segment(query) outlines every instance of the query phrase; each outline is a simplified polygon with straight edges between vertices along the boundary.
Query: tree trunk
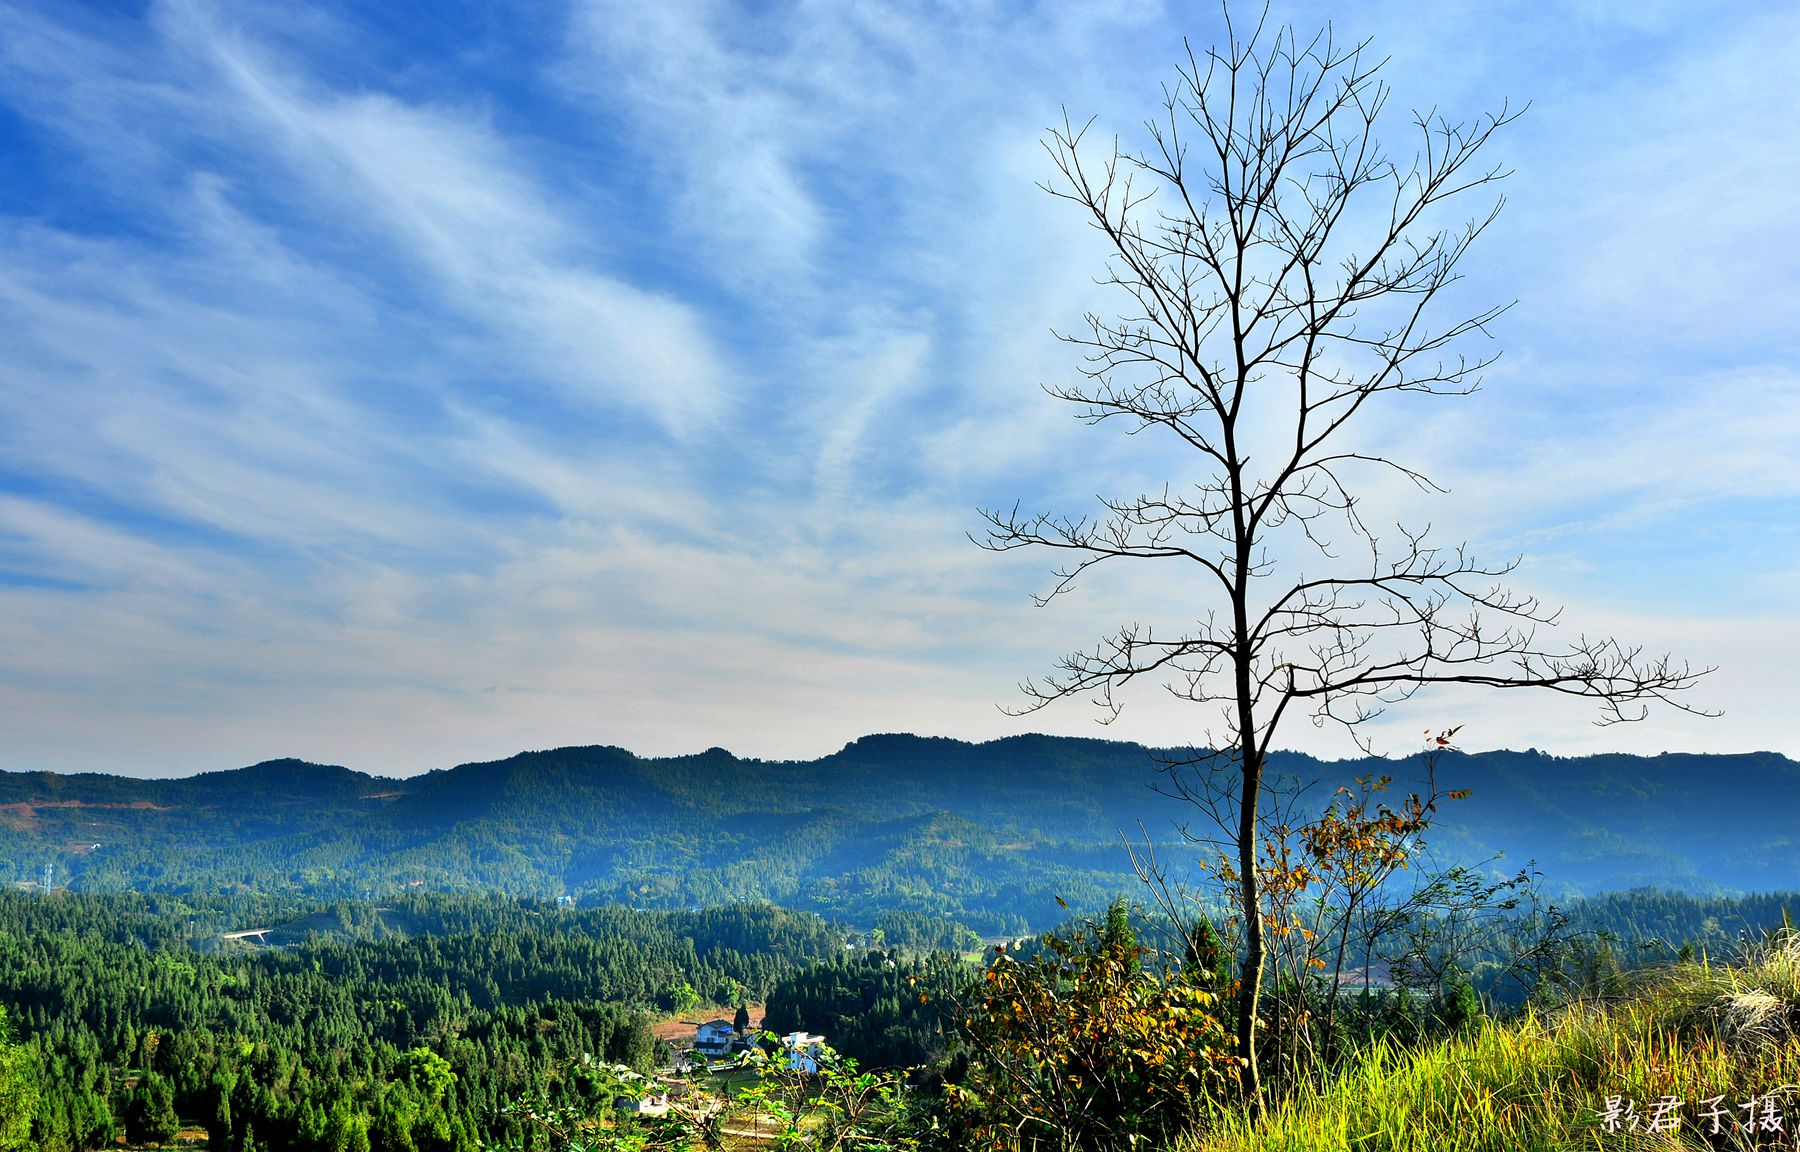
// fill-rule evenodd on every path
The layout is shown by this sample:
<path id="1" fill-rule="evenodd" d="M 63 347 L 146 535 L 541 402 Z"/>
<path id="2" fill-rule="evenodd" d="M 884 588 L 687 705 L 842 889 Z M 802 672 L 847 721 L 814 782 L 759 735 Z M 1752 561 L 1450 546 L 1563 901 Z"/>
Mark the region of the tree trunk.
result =
<path id="1" fill-rule="evenodd" d="M 1257 864 L 1257 812 L 1263 763 L 1251 737 L 1243 742 L 1243 771 L 1238 842 L 1242 908 L 1244 913 L 1247 950 L 1241 975 L 1236 1029 L 1239 1054 L 1243 1061 L 1239 1077 L 1250 1117 L 1254 1122 L 1262 1112 L 1262 1091 L 1257 1056 L 1255 1030 L 1260 998 L 1265 955 L 1264 927 L 1260 914 L 1259 874 Z"/>

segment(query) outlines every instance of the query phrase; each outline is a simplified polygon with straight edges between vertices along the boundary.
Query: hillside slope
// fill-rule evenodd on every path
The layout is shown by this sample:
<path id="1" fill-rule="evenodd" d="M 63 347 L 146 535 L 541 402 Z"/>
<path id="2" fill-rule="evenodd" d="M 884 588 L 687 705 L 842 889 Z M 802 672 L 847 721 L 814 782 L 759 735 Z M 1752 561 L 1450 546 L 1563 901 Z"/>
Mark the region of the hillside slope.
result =
<path id="1" fill-rule="evenodd" d="M 59 886 L 171 890 L 241 888 L 332 896 L 410 888 L 576 894 L 648 906 L 682 906 L 758 897 L 870 924 L 884 911 L 948 913 L 983 931 L 1015 931 L 1059 920 L 1056 896 L 1090 908 L 1132 885 L 1121 831 L 1139 837 L 1139 821 L 1167 848 L 1180 844 L 1175 822 L 1201 820 L 1196 810 L 1155 790 L 1163 780 L 1151 751 L 1131 743 L 1027 735 L 984 743 L 883 734 L 812 761 L 746 761 L 719 749 L 677 758 L 642 758 L 613 747 L 536 751 L 399 780 L 287 759 L 180 779 L 0 772 L 0 878 L 33 882 L 52 861 Z M 1472 790 L 1471 799 L 1444 806 L 1431 843 L 1445 858 L 1475 861 L 1503 852 L 1499 867 L 1517 868 L 1534 857 L 1554 887 L 1591 892 L 1650 884 L 1705 893 L 1800 886 L 1800 851 L 1788 814 L 1800 808 L 1800 764 L 1777 755 L 1558 758 L 1534 752 L 1444 753 L 1436 767 L 1441 787 Z M 1274 762 L 1278 774 L 1318 782 L 1317 798 L 1363 774 L 1394 775 L 1398 792 L 1422 780 L 1423 759 L 1325 762 L 1287 753 Z"/>

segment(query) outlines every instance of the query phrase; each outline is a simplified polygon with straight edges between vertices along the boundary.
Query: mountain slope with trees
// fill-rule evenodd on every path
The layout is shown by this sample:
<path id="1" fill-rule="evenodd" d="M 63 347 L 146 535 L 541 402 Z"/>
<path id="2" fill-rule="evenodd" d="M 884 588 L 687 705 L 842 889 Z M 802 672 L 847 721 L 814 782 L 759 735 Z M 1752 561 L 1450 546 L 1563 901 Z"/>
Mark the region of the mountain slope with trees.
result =
<path id="1" fill-rule="evenodd" d="M 491 891 L 669 908 L 763 899 L 868 926 L 890 911 L 953 917 L 982 933 L 1013 933 L 1061 922 L 1058 895 L 1077 908 L 1098 908 L 1132 881 L 1121 834 L 1140 839 L 1139 823 L 1179 860 L 1179 822 L 1204 830 L 1199 811 L 1158 791 L 1157 762 L 1183 753 L 1103 740 L 1024 736 L 978 744 L 902 735 L 869 736 L 817 761 L 749 761 L 716 748 L 694 756 L 646 759 L 614 747 L 560 748 L 397 779 L 290 760 L 176 779 L 0 772 L 0 879 L 37 884 L 49 862 L 55 886 L 90 891 L 253 892 L 335 898 L 409 891 Z M 1479 862 L 1503 852 L 1493 869 L 1511 871 L 1535 858 L 1553 891 L 1609 891 L 1649 885 L 1706 893 L 1790 889 L 1800 875 L 1800 849 L 1784 816 L 1800 805 L 1800 764 L 1776 754 L 1555 757 L 1534 751 L 1438 755 L 1437 783 L 1473 794 L 1439 813 L 1430 841 L 1445 861 Z M 1317 784 L 1307 795 L 1322 805 L 1337 786 L 1366 774 L 1394 776 L 1397 794 L 1424 781 L 1425 759 L 1324 761 L 1289 753 L 1273 759 L 1274 776 Z"/>

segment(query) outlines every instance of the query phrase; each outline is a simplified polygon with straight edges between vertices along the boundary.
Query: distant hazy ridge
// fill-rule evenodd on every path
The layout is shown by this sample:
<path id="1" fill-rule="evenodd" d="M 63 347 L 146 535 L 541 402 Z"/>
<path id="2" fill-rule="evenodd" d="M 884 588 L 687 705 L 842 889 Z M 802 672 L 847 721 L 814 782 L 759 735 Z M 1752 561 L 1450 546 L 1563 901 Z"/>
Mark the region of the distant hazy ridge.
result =
<path id="1" fill-rule="evenodd" d="M 1056 896 L 1087 907 L 1132 887 L 1120 830 L 1137 837 L 1139 820 L 1164 845 L 1179 841 L 1171 821 L 1200 819 L 1194 809 L 1152 791 L 1160 776 L 1148 750 L 1134 744 L 1032 735 L 979 744 L 893 734 L 865 738 L 817 761 L 743 761 L 718 748 L 692 757 L 645 759 L 613 747 L 561 748 L 397 780 L 289 759 L 180 779 L 0 772 L 0 879 L 31 882 L 53 861 L 56 885 L 88 889 L 205 890 L 236 886 L 328 896 L 424 888 L 585 895 L 640 905 L 680 906 L 760 897 L 866 923 L 885 910 L 950 914 L 983 931 L 1010 931 L 1057 921 Z M 1800 888 L 1800 764 L 1776 754 L 1553 757 L 1539 753 L 1444 754 L 1437 767 L 1441 787 L 1473 790 L 1471 799 L 1445 805 L 1432 843 L 1441 855 L 1468 861 L 1504 851 L 1499 867 L 1514 870 L 1535 857 L 1551 887 L 1596 892 L 1648 885 L 1702 892 Z M 1361 773 L 1394 774 L 1398 793 L 1420 775 L 1421 759 L 1325 762 L 1289 753 L 1276 758 L 1277 772 L 1319 782 L 1319 801 Z"/>

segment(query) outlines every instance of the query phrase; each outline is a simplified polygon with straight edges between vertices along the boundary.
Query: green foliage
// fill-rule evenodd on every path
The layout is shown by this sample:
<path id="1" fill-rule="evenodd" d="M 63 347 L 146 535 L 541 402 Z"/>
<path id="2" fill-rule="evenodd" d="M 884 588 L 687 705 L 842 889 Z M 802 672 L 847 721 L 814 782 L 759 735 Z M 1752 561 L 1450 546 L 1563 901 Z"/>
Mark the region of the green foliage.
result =
<path id="1" fill-rule="evenodd" d="M 945 1024 L 952 1020 L 950 999 L 970 977 L 964 962 L 944 952 L 910 958 L 898 952 L 869 951 L 799 970 L 777 982 L 766 1003 L 763 1028 L 777 1034 L 803 1030 L 825 1035 L 837 1051 L 868 1067 L 891 1068 L 923 1065 L 942 1057 L 946 1050 Z"/>
<path id="2" fill-rule="evenodd" d="M 1215 1013 L 1215 995 L 1178 971 L 1164 975 L 1143 963 L 1148 951 L 1122 937 L 1115 923 L 1112 932 L 1044 937 L 1042 950 L 1021 961 L 998 948 L 973 999 L 963 1006 L 963 1034 L 971 1053 L 965 1076 L 945 1090 L 968 1147 L 997 1149 L 1110 1150 L 1155 1145 L 1194 1123 L 1223 1089 L 1227 1039 Z"/>
<path id="3" fill-rule="evenodd" d="M 975 969 L 949 953 L 844 952 L 842 931 L 814 918 L 760 905 L 693 912 L 558 907 L 548 902 L 440 896 L 381 903 L 294 904 L 256 896 L 0 895 L 0 1003 L 18 1030 L 0 1043 L 0 1147 L 72 1152 L 111 1146 L 120 1135 L 153 1136 L 173 1115 L 206 1129 L 214 1152 L 470 1152 L 477 1147 L 550 1148 L 552 1120 L 576 1148 L 676 1147 L 704 1131 L 699 1119 L 614 1121 L 616 1099 L 640 1089 L 657 1056 L 645 1008 L 670 986 L 731 990 L 768 1002 L 770 1027 L 823 1032 L 859 1066 L 839 1066 L 842 1116 L 824 1104 L 796 1112 L 800 1132 L 822 1138 L 851 1113 L 844 1130 L 933 1148 L 976 1147 L 1031 1108 L 1088 1128 L 1088 1148 L 1135 1133 L 1156 1140 L 1210 1098 L 1180 1062 L 1202 1052 L 1210 1071 L 1220 1050 L 1211 995 L 1229 996 L 1230 949 L 1213 932 L 1197 931 L 1177 975 L 1137 941 L 1159 941 L 1155 926 L 1126 917 Z M 1782 985 L 1776 959 L 1731 984 L 1717 963 L 1743 924 L 1781 919 L 1782 897 L 1706 900 L 1644 892 L 1574 906 L 1592 948 L 1567 952 L 1562 987 L 1618 996 L 1641 987 L 1639 940 L 1693 940 L 1702 962 L 1657 1001 L 1691 1030 L 1736 1021 L 1731 1059 L 1752 1060 L 1761 1004 L 1800 1004 L 1800 978 Z M 1442 1026 L 1429 996 L 1380 998 L 1368 1024 L 1418 1049 Z M 282 948 L 219 942 L 217 931 L 246 924 L 315 924 Z M 1029 1121 L 1024 1142 L 1058 1148 L 1049 1123 Z M 1478 1038 L 1491 1024 L 1475 1020 L 1458 1035 Z M 917 1063 L 938 1067 L 915 1075 L 893 1070 Z"/>
<path id="4" fill-rule="evenodd" d="M 1221 990 L 1228 986 L 1232 979 L 1233 958 L 1227 942 L 1223 940 L 1215 928 L 1211 918 L 1201 914 L 1189 930 L 1183 951 L 1183 973 L 1190 981 Z"/>
<path id="5" fill-rule="evenodd" d="M 421 898 L 386 906 L 382 917 L 354 905 L 324 912 L 373 926 L 359 937 L 296 934 L 288 947 L 264 948 L 189 937 L 205 905 L 156 897 L 73 895 L 50 900 L 0 891 L 0 1002 L 19 1020 L 26 1043 L 0 1048 L 0 1143 L 52 1152 L 99 1148 L 114 1140 L 114 1100 L 128 1137 L 155 1141 L 177 1114 L 204 1125 L 215 1152 L 467 1152 L 480 1140 L 516 1136 L 518 1122 L 500 1112 L 504 1101 L 543 1094 L 552 1106 L 586 1107 L 599 1100 L 592 1078 L 568 1071 L 585 1052 L 648 1072 L 657 1057 L 646 1007 L 670 983 L 713 985 L 727 980 L 759 995 L 800 966 L 842 952 L 843 933 L 812 917 L 760 906 L 686 913 L 577 908 L 493 898 Z M 309 920 L 321 910 L 286 909 Z"/>
<path id="6" fill-rule="evenodd" d="M 614 748 L 563 748 L 396 781 L 289 760 L 177 781 L 0 773 L 0 801 L 30 804 L 31 819 L 0 827 L 0 878 L 36 876 L 45 858 L 57 859 L 73 890 L 151 890 L 179 894 L 262 891 L 334 900 L 414 890 L 573 894 L 581 900 L 670 909 L 769 900 L 867 926 L 888 915 L 893 944 L 911 949 L 973 947 L 970 930 L 1017 933 L 1054 920 L 1054 891 L 1094 908 L 1126 872 L 1112 830 L 1138 817 L 1138 796 L 1113 782 L 1153 777 L 1153 763 L 1138 745 L 1023 737 L 980 746 L 899 736 L 867 738 L 821 761 L 769 765 L 714 751 L 695 757 L 644 759 Z M 1073 774 L 1097 783 L 1077 805 L 1057 781 Z M 343 931 L 324 917 L 305 931 Z M 710 984 L 694 984 L 702 998 L 723 999 Z"/>
<path id="7" fill-rule="evenodd" d="M 876 915 L 872 937 L 880 947 L 915 952 L 926 952 L 936 950 L 969 951 L 981 946 L 980 938 L 968 927 L 952 919 L 912 909 L 887 909 Z"/>
<path id="8" fill-rule="evenodd" d="M 1103 950 L 1116 952 L 1126 957 L 1127 966 L 1134 971 L 1139 962 L 1136 936 L 1130 921 L 1130 909 L 1123 897 L 1116 897 L 1107 908 L 1100 944 Z"/>
<path id="9" fill-rule="evenodd" d="M 1470 1026 L 1485 1014 L 1479 995 L 1467 977 L 1458 972 L 1444 992 L 1442 1016 L 1445 1027 L 1453 1032 Z"/>
<path id="10" fill-rule="evenodd" d="M 1609 930 L 1603 929 L 1591 937 L 1572 941 L 1564 956 L 1561 984 L 1565 994 L 1578 998 L 1620 996 L 1627 990 L 1627 974 L 1615 948 L 1616 938 Z"/>
<path id="11" fill-rule="evenodd" d="M 915 950 L 967 948 L 965 931 L 1020 937 L 1060 922 L 1056 894 L 1093 916 L 1132 875 L 1114 831 L 1141 821 L 1162 841 L 1187 810 L 1141 786 L 1156 778 L 1150 749 L 1117 742 L 1026 735 L 977 745 L 907 736 L 879 736 L 815 761 L 764 763 L 722 753 L 651 760 L 611 748 L 563 748 L 396 781 L 292 760 L 178 780 L 0 772 L 0 803 L 27 805 L 28 817 L 0 825 L 0 879 L 33 880 L 48 858 L 73 891 L 152 891 L 201 913 L 192 932 L 172 917 L 166 929 L 177 935 L 272 925 L 257 909 L 304 896 L 316 915 L 291 927 L 293 936 L 369 936 L 395 928 L 380 908 L 409 891 L 573 894 L 582 902 L 676 909 L 768 900 L 864 927 L 886 922 L 884 944 Z M 1498 851 L 1534 853 L 1570 891 L 1625 889 L 1648 882 L 1757 891 L 1788 884 L 1800 863 L 1800 842 L 1787 837 L 1783 814 L 1800 805 L 1800 771 L 1779 755 L 1556 758 L 1532 751 L 1444 755 L 1443 768 L 1479 794 L 1481 806 L 1444 824 L 1437 845 L 1470 864 Z M 1272 774 L 1308 779 L 1367 773 L 1415 786 L 1420 760 L 1329 763 L 1283 753 L 1271 758 Z M 221 926 L 209 922 L 226 899 L 244 912 Z M 701 998 L 730 1003 L 710 982 L 695 980 Z M 1752 793 L 1763 801 L 1747 810 L 1737 798 Z"/>
<path id="12" fill-rule="evenodd" d="M 402 1063 L 405 1082 L 419 1098 L 429 1104 L 440 1104 L 457 1078 L 448 1061 L 436 1053 L 422 1047 L 416 1047 L 406 1053 Z"/>
<path id="13" fill-rule="evenodd" d="M 173 1089 L 167 1080 L 152 1074 L 143 1077 L 131 1095 L 125 1109 L 124 1125 L 127 1141 L 139 1144 L 162 1144 L 172 1139 L 181 1128 L 175 1111 Z"/>
<path id="14" fill-rule="evenodd" d="M 1791 1096 L 1780 1086 L 1800 1083 L 1800 1034 L 1786 1022 L 1800 1019 L 1800 942 L 1778 933 L 1761 940 L 1734 964 L 1682 963 L 1640 972 L 1629 993 L 1618 999 L 1582 1001 L 1550 1014 L 1531 1010 L 1508 1022 L 1484 1017 L 1447 1036 L 1411 1045 L 1387 1037 L 1367 1046 L 1325 1085 L 1302 1084 L 1257 1122 L 1222 1109 L 1175 1146 L 1179 1152 L 1423 1152 L 1452 1148 L 1477 1152 L 1515 1152 L 1520 1149 L 1784 1146 L 1786 1140 L 1744 1138 L 1742 1103 L 1778 1097 L 1791 1122 Z M 1682 1128 L 1671 1136 L 1652 1136 L 1641 1130 L 1657 1101 L 1678 1101 Z M 1712 1137 L 1702 1111 L 1714 1099 L 1726 1109 L 1722 1133 Z M 1639 1122 L 1635 1132 L 1613 1107 L 1630 1102 Z"/>
<path id="15" fill-rule="evenodd" d="M 678 1014 L 687 1013 L 700 1003 L 700 997 L 690 982 L 682 981 L 670 986 L 659 998 L 659 1003 L 666 1009 Z"/>
<path id="16" fill-rule="evenodd" d="M 863 1152 L 906 1152 L 924 1147 L 923 1140 L 936 1131 L 935 1121 L 919 1107 L 918 1099 L 909 1089 L 905 1070 L 862 1071 L 856 1060 L 842 1055 L 828 1045 L 821 1046 L 814 1059 L 815 1071 L 803 1072 L 795 1068 L 779 1048 L 779 1037 L 772 1031 L 764 1034 L 765 1047 L 745 1054 L 742 1062 L 757 1069 L 759 1079 L 741 1090 L 737 1102 L 759 1120 L 771 1122 L 773 1144 L 781 1149 L 804 1148 L 830 1152 L 853 1149 Z"/>
<path id="17" fill-rule="evenodd" d="M 16 1152 L 35 1147 L 31 1139 L 32 1124 L 39 1114 L 40 1098 L 37 1067 L 30 1050 L 17 1043 L 12 1033 L 11 1022 L 4 1008 L 0 1008 L 0 1152 Z"/>
<path id="18" fill-rule="evenodd" d="M 608 1064 L 586 1056 L 566 1070 L 570 1078 L 589 1084 L 594 1091 L 577 1102 L 556 1102 L 543 1095 L 507 1101 L 499 1112 L 509 1122 L 506 1135 L 481 1145 L 490 1152 L 647 1152 L 652 1149 L 690 1150 L 717 1146 L 717 1123 L 714 1115 L 676 1105 L 667 1114 L 627 1117 L 614 1106 L 655 1093 L 659 1086 L 637 1071 L 623 1064 Z"/>

